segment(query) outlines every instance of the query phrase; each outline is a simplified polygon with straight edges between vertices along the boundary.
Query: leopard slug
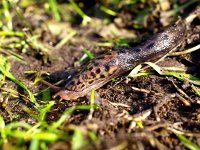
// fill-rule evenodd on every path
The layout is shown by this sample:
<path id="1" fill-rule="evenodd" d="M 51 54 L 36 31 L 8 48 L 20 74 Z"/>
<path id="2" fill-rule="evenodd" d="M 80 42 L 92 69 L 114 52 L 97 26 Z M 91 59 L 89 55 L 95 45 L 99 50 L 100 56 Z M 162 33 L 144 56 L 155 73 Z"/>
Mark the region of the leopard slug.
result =
<path id="1" fill-rule="evenodd" d="M 41 81 L 57 92 L 53 97 L 54 98 L 59 97 L 65 100 L 74 100 L 80 97 L 83 97 L 93 89 L 97 89 L 99 88 L 108 82 L 114 77 L 118 77 L 134 68 L 137 65 L 143 62 L 148 61 L 155 61 L 161 58 L 165 55 L 171 50 L 179 45 L 184 39 L 186 32 L 186 25 L 184 21 L 178 20 L 176 23 L 161 30 L 148 39 L 144 42 L 135 47 L 126 48 L 122 48 L 115 51 L 111 51 L 106 53 L 91 60 L 81 72 L 75 76 L 66 84 L 64 88 L 62 88 L 52 85 L 46 81 Z"/>

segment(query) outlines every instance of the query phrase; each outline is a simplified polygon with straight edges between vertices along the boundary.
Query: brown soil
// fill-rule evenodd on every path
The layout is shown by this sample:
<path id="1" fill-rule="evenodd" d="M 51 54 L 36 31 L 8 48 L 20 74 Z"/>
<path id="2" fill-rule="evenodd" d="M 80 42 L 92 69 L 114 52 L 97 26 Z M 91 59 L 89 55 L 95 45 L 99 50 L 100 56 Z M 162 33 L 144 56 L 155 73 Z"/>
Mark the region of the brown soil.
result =
<path id="1" fill-rule="evenodd" d="M 90 145 L 89 150 L 93 146 L 97 149 L 107 149 L 121 144 L 128 149 L 186 149 L 171 129 L 175 129 L 189 133 L 200 133 L 200 124 L 197 116 L 200 111 L 199 103 L 200 99 L 191 88 L 191 85 L 186 81 L 184 82 L 172 77 L 162 76 L 156 74 L 154 75 L 145 76 L 134 78 L 128 78 L 120 77 L 115 81 L 111 81 L 99 89 L 95 91 L 101 98 L 98 102 L 98 108 L 94 110 L 92 118 L 88 120 L 89 111 L 76 111 L 65 124 L 74 124 L 86 127 L 96 133 L 100 139 L 100 144 Z M 106 34 L 104 30 L 109 29 L 108 25 L 98 25 L 98 28 L 91 24 L 84 27 L 74 25 L 69 25 L 79 32 L 65 45 L 59 49 L 53 49 L 47 54 L 41 54 L 37 51 L 30 50 L 22 55 L 27 64 L 16 61 L 11 61 L 11 71 L 15 77 L 24 82 L 33 93 L 41 90 L 46 87 L 40 83 L 33 85 L 29 83 L 33 80 L 32 76 L 27 76 L 24 72 L 28 70 L 37 70 L 44 73 L 51 73 L 49 82 L 54 83 L 62 79 L 66 79 L 60 86 L 64 85 L 68 77 L 75 72 L 85 64 L 78 66 L 74 66 L 74 62 L 78 60 L 83 54 L 83 49 L 89 49 L 95 56 L 110 49 L 99 47 L 96 43 L 101 41 L 101 33 Z M 196 76 L 200 76 L 200 70 L 199 72 L 200 63 L 199 59 L 200 55 L 199 50 L 190 54 L 173 57 L 167 57 L 157 65 L 168 67 L 179 67 L 187 69 L 187 72 Z M 26 105 L 31 108 L 32 104 L 23 100 L 22 98 L 16 98 L 10 97 L 6 105 L 6 110 L 1 107 L 1 113 L 6 121 L 10 123 L 10 118 L 14 118 L 14 120 L 22 120 L 32 124 L 36 123 L 29 115 L 22 110 L 22 105 Z M 88 98 L 82 97 L 77 100 L 71 101 L 61 101 L 55 100 L 56 102 L 47 117 L 49 122 L 56 121 L 65 109 L 72 106 L 77 105 L 90 104 Z M 200 15 L 192 23 L 189 28 L 184 44 L 177 50 L 180 51 L 192 47 L 200 43 Z M 111 24 L 116 27 L 122 36 L 130 32 L 130 46 L 134 45 L 151 34 L 148 29 L 142 29 L 139 36 L 139 32 L 132 29 L 128 29 L 128 22 L 121 27 L 117 27 L 115 23 Z M 51 32 L 43 30 L 42 40 L 52 44 L 52 47 L 56 45 L 60 39 L 51 35 Z M 48 16 L 44 15 L 42 21 L 30 19 L 29 21 L 33 23 L 34 28 L 39 28 L 47 20 Z M 48 146 L 51 148 L 68 148 L 68 144 L 60 141 Z M 146 116 L 142 123 L 143 128 L 136 126 L 132 120 L 140 116 Z M 24 91 L 9 80 L 5 86 L 14 89 L 21 93 Z M 193 136 L 192 141 L 200 146 L 200 136 Z M 188 96 L 187 98 L 175 88 L 174 84 L 184 91 Z M 41 95 L 36 98 L 41 104 L 44 100 Z M 181 101 L 185 99 L 192 105 L 188 106 Z M 190 12 L 186 12 L 183 16 L 187 16 Z M 137 34 L 138 39 L 132 37 Z M 20 29 L 19 23 L 15 25 Z M 191 39 L 189 45 L 187 39 Z M 47 56 L 46 62 L 43 60 Z M 50 94 L 55 94 L 52 90 Z M 96 23 L 99 24 L 97 19 Z"/>

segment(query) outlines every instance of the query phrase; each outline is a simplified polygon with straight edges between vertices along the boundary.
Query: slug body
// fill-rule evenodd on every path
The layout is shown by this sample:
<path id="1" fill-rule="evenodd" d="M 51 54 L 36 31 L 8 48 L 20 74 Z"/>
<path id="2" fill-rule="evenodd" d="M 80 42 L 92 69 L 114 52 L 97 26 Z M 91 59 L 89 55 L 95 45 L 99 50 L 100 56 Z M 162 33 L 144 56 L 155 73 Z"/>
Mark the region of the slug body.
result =
<path id="1" fill-rule="evenodd" d="M 58 91 L 53 97 L 54 98 L 58 97 L 58 95 L 61 99 L 68 100 L 74 100 L 79 97 L 83 97 L 93 89 L 98 89 L 113 78 L 121 75 L 129 71 L 139 64 L 146 61 L 155 61 L 159 59 L 165 55 L 171 50 L 180 44 L 184 39 L 186 32 L 186 26 L 184 22 L 180 20 L 155 34 L 144 42 L 135 47 L 131 48 L 122 48 L 116 51 L 112 51 L 100 56 L 93 59 L 88 64 L 78 75 L 73 77 L 70 82 L 68 82 L 62 90 L 57 87 L 51 87 Z"/>

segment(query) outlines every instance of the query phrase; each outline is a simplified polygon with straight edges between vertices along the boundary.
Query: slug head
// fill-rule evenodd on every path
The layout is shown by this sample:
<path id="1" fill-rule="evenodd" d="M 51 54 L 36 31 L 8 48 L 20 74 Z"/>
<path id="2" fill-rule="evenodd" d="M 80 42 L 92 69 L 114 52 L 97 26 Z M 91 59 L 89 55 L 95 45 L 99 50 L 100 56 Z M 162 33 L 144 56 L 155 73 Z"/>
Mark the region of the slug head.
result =
<path id="1" fill-rule="evenodd" d="M 76 95 L 76 92 L 67 90 L 61 90 L 54 95 L 53 96 L 54 99 L 58 97 L 60 97 L 60 100 L 74 100 L 78 98 L 79 97 L 77 93 Z"/>

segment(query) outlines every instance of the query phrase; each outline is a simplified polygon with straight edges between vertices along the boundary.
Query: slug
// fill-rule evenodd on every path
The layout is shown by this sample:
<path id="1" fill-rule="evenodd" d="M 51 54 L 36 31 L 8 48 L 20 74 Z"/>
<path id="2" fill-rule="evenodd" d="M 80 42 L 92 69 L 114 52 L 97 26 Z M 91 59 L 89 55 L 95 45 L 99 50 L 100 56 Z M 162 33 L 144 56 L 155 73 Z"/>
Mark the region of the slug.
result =
<path id="1" fill-rule="evenodd" d="M 99 88 L 108 82 L 113 78 L 118 77 L 134 68 L 137 65 L 143 62 L 148 61 L 155 61 L 161 58 L 165 55 L 171 50 L 179 45 L 184 39 L 186 32 L 186 25 L 184 21 L 178 20 L 176 23 L 161 30 L 148 39 L 144 42 L 135 47 L 125 48 L 121 48 L 115 51 L 111 51 L 106 53 L 91 60 L 81 72 L 75 76 L 66 84 L 64 88 L 57 87 L 47 82 L 48 81 L 41 80 L 41 82 L 45 84 L 57 92 L 53 97 L 54 98 L 60 97 L 62 101 L 63 100 L 74 100 L 80 97 L 83 97 L 93 89 L 97 89 Z"/>

